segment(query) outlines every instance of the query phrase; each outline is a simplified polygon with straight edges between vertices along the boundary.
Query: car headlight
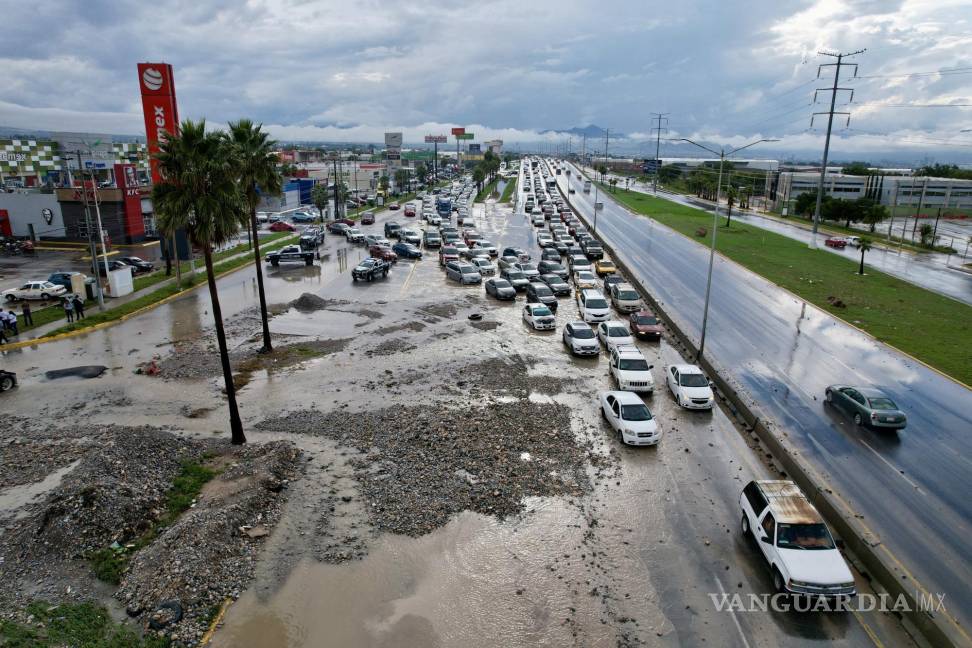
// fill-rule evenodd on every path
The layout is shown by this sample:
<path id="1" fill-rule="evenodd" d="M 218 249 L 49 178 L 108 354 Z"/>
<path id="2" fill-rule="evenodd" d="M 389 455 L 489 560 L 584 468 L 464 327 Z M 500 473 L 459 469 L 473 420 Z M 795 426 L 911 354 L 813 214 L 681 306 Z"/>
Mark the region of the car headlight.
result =
<path id="1" fill-rule="evenodd" d="M 795 587 L 808 587 L 812 585 L 807 582 L 789 579 L 788 584 Z"/>

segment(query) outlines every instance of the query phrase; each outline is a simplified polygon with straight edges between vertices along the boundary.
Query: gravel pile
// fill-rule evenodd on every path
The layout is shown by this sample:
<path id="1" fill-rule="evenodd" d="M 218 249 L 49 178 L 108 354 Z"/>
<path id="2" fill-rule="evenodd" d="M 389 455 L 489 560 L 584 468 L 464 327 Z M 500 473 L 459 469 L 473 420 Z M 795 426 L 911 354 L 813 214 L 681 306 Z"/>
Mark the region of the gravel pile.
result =
<path id="1" fill-rule="evenodd" d="M 312 293 L 302 293 L 300 297 L 290 302 L 290 306 L 302 312 L 312 312 L 325 309 L 335 300 L 328 300 Z M 350 303 L 341 300 L 342 304 Z"/>
<path id="2" fill-rule="evenodd" d="M 221 459 L 229 464 L 225 471 L 206 485 L 195 506 L 187 511 L 154 542 L 136 554 L 115 597 L 125 604 L 128 614 L 165 634 L 178 645 L 195 645 L 208 628 L 214 613 L 227 598 L 238 598 L 252 580 L 259 553 L 268 535 L 278 520 L 289 482 L 299 473 L 301 452 L 289 442 L 278 441 L 236 448 Z"/>
<path id="3" fill-rule="evenodd" d="M 0 489 L 38 482 L 48 475 L 80 458 L 87 451 L 86 444 L 74 439 L 42 439 L 13 437 L 0 442 Z"/>
<path id="4" fill-rule="evenodd" d="M 383 356 L 392 355 L 400 353 L 405 353 L 416 349 L 416 346 L 402 339 L 390 339 L 381 342 L 373 346 L 365 351 L 365 355 L 370 357 L 375 356 Z"/>
<path id="5" fill-rule="evenodd" d="M 525 496 L 579 495 L 590 488 L 586 470 L 593 450 L 578 443 L 571 429 L 569 408 L 561 405 L 542 405 L 523 402 L 457 409 L 443 406 L 385 409 L 357 414 L 350 420 L 345 414 L 300 411 L 258 424 L 259 429 L 328 436 L 363 453 L 350 461 L 373 526 L 380 530 L 412 536 L 423 535 L 445 524 L 452 515 L 467 509 L 501 518 L 521 512 Z"/>

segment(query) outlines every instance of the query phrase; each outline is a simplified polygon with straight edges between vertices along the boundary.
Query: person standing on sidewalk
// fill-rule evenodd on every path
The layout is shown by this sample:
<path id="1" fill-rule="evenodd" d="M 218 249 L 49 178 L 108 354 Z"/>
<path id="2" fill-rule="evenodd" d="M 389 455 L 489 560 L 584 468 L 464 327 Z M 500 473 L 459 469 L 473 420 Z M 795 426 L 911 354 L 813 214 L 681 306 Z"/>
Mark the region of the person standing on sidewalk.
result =
<path id="1" fill-rule="evenodd" d="M 27 326 L 33 327 L 34 325 L 32 318 L 32 312 L 30 308 L 29 303 L 25 301 L 22 307 L 22 312 L 25 329 Z"/>
<path id="2" fill-rule="evenodd" d="M 18 320 L 16 315 L 12 309 L 8 309 L 7 321 L 14 335 L 19 335 L 18 324 Z"/>
<path id="3" fill-rule="evenodd" d="M 77 295 L 74 295 L 72 299 L 77 321 L 79 321 L 85 317 L 84 312 L 84 300 Z"/>
<path id="4" fill-rule="evenodd" d="M 73 323 L 74 319 L 74 305 L 72 299 L 66 297 L 63 302 L 63 308 L 65 312 L 66 318 L 68 323 Z"/>

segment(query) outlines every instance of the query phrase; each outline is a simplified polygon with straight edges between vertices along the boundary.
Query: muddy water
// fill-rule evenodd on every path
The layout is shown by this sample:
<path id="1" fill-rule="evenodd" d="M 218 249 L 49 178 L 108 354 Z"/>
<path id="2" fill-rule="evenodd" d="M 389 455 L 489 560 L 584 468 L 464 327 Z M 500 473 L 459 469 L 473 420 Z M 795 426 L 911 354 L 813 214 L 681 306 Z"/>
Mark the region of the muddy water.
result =
<path id="1" fill-rule="evenodd" d="M 59 486 L 64 477 L 74 469 L 82 460 L 79 459 L 47 475 L 43 480 L 30 484 L 15 486 L 0 492 L 0 519 L 9 518 L 16 520 L 25 517 L 28 513 L 26 509 L 27 505 L 39 499 Z"/>
<path id="2" fill-rule="evenodd" d="M 384 535 L 374 542 L 366 559 L 337 566 L 303 561 L 280 590 L 264 601 L 251 591 L 245 594 L 227 615 L 225 628 L 217 636 L 212 646 L 257 647 L 393 646 L 422 648 L 432 646 L 560 646 L 577 642 L 581 634 L 583 646 L 617 645 L 616 628 L 609 624 L 599 597 L 589 595 L 590 586 L 569 576 L 573 571 L 584 571 L 582 559 L 555 558 L 572 553 L 583 543 L 586 526 L 583 511 L 561 500 L 533 500 L 519 520 L 504 522 L 469 512 L 457 516 L 445 527 L 418 539 Z M 643 604 L 656 598 L 634 558 L 613 585 Z M 644 624 L 647 610 L 639 605 Z"/>

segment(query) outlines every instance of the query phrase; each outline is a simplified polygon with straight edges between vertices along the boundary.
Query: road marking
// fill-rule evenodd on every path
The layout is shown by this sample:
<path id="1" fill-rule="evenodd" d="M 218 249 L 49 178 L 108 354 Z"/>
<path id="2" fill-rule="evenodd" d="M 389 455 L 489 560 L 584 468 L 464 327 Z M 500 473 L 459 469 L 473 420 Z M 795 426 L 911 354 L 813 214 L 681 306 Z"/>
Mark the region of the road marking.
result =
<path id="1" fill-rule="evenodd" d="M 924 495 L 925 493 L 920 489 L 919 485 L 904 475 L 902 471 L 896 467 L 875 450 L 865 441 L 861 438 L 860 443 L 866 447 L 886 465 L 893 470 L 895 474 L 902 478 L 920 493 Z"/>
<path id="2" fill-rule="evenodd" d="M 740 638 L 743 644 L 747 648 L 751 648 L 751 647 L 744 633 L 734 610 L 730 605 L 729 610 L 734 624 L 738 632 Z M 721 593 L 725 596 L 727 593 L 718 576 L 715 576 L 715 580 Z"/>
<path id="3" fill-rule="evenodd" d="M 872 642 L 877 648 L 883 648 L 884 644 L 879 639 L 876 634 L 864 620 L 861 614 L 856 609 L 851 611 Z"/>
<path id="4" fill-rule="evenodd" d="M 418 265 L 418 261 L 416 261 L 412 266 L 407 278 L 403 284 L 399 294 L 404 294 L 408 287 L 410 281 L 415 272 Z"/>

